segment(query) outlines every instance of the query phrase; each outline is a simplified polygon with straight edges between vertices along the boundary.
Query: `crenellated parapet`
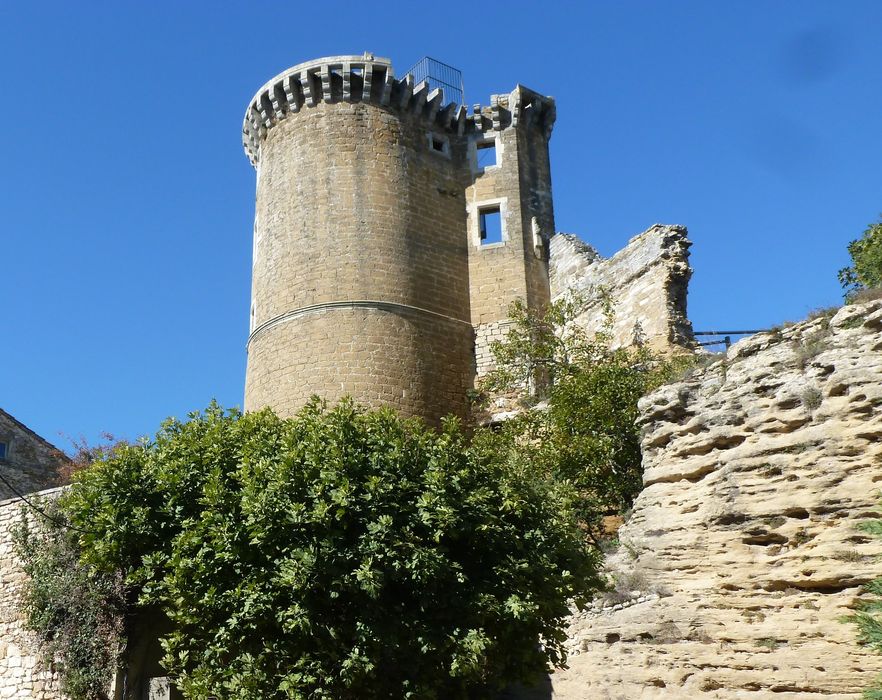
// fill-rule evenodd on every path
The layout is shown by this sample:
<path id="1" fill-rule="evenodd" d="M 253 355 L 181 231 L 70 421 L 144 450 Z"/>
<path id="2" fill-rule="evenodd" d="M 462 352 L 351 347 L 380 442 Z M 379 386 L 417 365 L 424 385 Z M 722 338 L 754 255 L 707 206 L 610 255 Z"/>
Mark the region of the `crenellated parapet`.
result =
<path id="1" fill-rule="evenodd" d="M 362 102 L 374 104 L 425 119 L 430 128 L 461 135 L 470 132 L 485 132 L 523 125 L 540 127 L 549 137 L 556 115 L 554 100 L 518 85 L 509 95 L 492 95 L 490 107 L 475 105 L 471 115 L 463 104 L 444 104 L 443 89 L 431 89 L 426 81 L 415 84 L 412 74 L 396 80 L 390 60 L 366 53 L 362 56 L 348 55 L 321 58 L 296 65 L 268 81 L 255 95 L 248 107 L 243 122 L 243 147 L 252 164 L 256 166 L 260 158 L 260 147 L 269 130 L 278 123 L 304 109 L 323 103 L 346 102 Z"/>
<path id="2" fill-rule="evenodd" d="M 550 137 L 556 118 L 556 107 L 554 98 L 540 94 L 519 84 L 510 94 L 491 95 L 490 106 L 473 105 L 469 119 L 476 131 L 500 131 L 507 128 L 520 126 L 524 128 L 534 127 L 543 130 L 546 139 Z"/>
<path id="3" fill-rule="evenodd" d="M 255 167 L 259 159 L 260 145 L 272 127 L 303 109 L 323 103 L 348 102 L 366 102 L 422 117 L 435 128 L 461 133 L 466 129 L 467 109 L 453 103 L 443 106 L 444 97 L 441 89 L 430 90 L 426 80 L 416 85 L 411 75 L 396 80 L 391 62 L 387 59 L 365 54 L 361 56 L 341 56 L 327 57 L 299 64 L 283 72 L 268 82 L 258 91 L 247 109 L 243 123 L 243 147 Z"/>

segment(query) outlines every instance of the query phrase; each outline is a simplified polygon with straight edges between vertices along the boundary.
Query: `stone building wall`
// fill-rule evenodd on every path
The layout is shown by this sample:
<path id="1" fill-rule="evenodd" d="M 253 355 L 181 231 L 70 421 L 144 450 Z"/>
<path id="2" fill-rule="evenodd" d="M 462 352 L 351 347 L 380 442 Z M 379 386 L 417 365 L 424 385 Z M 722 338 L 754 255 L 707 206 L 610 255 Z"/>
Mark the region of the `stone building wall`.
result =
<path id="1" fill-rule="evenodd" d="M 858 528 L 862 522 L 880 517 L 882 439 L 882 300 L 868 304 L 842 307 L 835 315 L 744 339 L 731 347 L 724 358 L 680 382 L 661 388 L 641 401 L 645 487 L 618 537 L 623 546 L 608 560 L 608 572 L 618 580 L 616 597 L 574 617 L 570 630 L 572 653 L 569 670 L 554 674 L 555 698 L 562 700 L 600 699 L 777 698 L 784 700 L 857 700 L 882 670 L 882 657 L 856 643 L 856 628 L 840 619 L 852 612 L 861 596 L 860 586 L 878 575 L 882 543 Z"/>
<path id="2" fill-rule="evenodd" d="M 410 75 L 398 81 L 388 60 L 367 55 L 323 58 L 295 66 L 269 81 L 257 94 L 248 108 L 243 130 L 245 150 L 257 170 L 251 324 L 245 398 L 246 411 L 269 405 L 286 416 L 296 411 L 314 393 L 333 402 L 348 394 L 367 406 L 390 405 L 401 412 L 435 421 L 447 413 L 468 414 L 467 396 L 476 375 L 476 355 L 486 357 L 482 324 L 504 322 L 510 302 L 520 298 L 536 309 L 549 302 L 547 241 L 554 229 L 548 142 L 555 117 L 554 101 L 519 85 L 509 95 L 492 95 L 489 107 L 445 105 L 442 92 L 414 82 Z M 497 206 L 503 218 L 503 241 L 483 246 L 479 232 L 480 214 Z M 478 148 L 494 142 L 498 158 L 495 165 L 479 167 Z"/>
<path id="3" fill-rule="evenodd" d="M 474 180 L 466 192 L 469 216 L 468 227 L 472 323 L 477 326 L 506 319 L 509 304 L 518 298 L 537 309 L 549 300 L 547 256 L 547 240 L 554 231 L 548 142 L 555 117 L 554 102 L 520 86 L 509 95 L 493 96 L 492 103 L 499 115 L 495 120 L 493 107 L 483 110 L 485 130 L 475 134 L 471 145 Z M 479 232 L 479 216 L 482 205 L 500 206 L 502 216 L 503 242 L 482 245 Z M 496 142 L 497 164 L 482 168 L 476 166 L 477 142 Z M 529 125 L 523 116 L 519 122 L 513 114 L 529 104 L 537 114 Z"/>
<path id="4" fill-rule="evenodd" d="M 464 372 L 463 367 L 472 368 L 473 362 L 472 327 L 458 320 L 436 317 L 428 321 L 418 314 L 391 307 L 387 309 L 353 306 L 331 310 L 318 310 L 302 315 L 296 322 L 280 325 L 273 333 L 256 337 L 249 349 L 249 366 L 256 368 L 251 371 L 247 407 L 253 409 L 270 404 L 281 415 L 291 415 L 313 394 L 333 402 L 348 394 L 371 406 L 391 405 L 408 415 L 422 415 L 431 420 L 450 411 L 461 413 L 466 409 L 467 390 L 471 385 L 471 372 Z"/>
<path id="5" fill-rule="evenodd" d="M 466 192 L 468 212 L 469 276 L 472 321 L 476 335 L 475 351 L 477 377 L 481 376 L 491 367 L 488 341 L 498 339 L 498 331 L 506 325 L 510 303 L 521 299 L 531 308 L 543 308 L 550 299 L 548 271 L 548 240 L 554 231 L 554 222 L 548 142 L 556 115 L 554 101 L 519 86 L 510 95 L 493 95 L 490 107 L 481 110 L 483 130 L 475 133 L 470 144 L 470 157 L 474 180 Z M 502 242 L 485 244 L 481 242 L 479 225 L 481 210 L 494 206 L 499 208 L 502 220 Z M 478 143 L 495 143 L 497 164 L 478 168 Z"/>
<path id="6" fill-rule="evenodd" d="M 285 416 L 294 412 L 314 393 L 333 402 L 348 393 L 367 405 L 389 404 L 403 413 L 434 420 L 449 412 L 464 415 L 467 410 L 466 394 L 473 377 L 473 337 L 470 322 L 464 197 L 467 137 L 454 126 L 452 109 L 439 121 L 439 96 L 429 96 L 427 88 L 391 79 L 391 66 L 380 59 L 364 60 L 356 66 L 341 57 L 318 60 L 296 71 L 298 92 L 285 100 L 262 137 L 258 136 L 255 160 L 258 177 L 255 219 L 252 318 L 245 403 L 247 411 L 269 405 Z M 270 82 L 291 88 L 291 70 Z"/>
<path id="7" fill-rule="evenodd" d="M 660 350 L 689 346 L 693 340 L 691 325 L 687 316 L 687 286 L 692 272 L 688 263 L 690 242 L 685 227 L 656 225 L 628 241 L 627 247 L 605 260 L 591 247 L 570 234 L 557 234 L 550 241 L 550 281 L 552 298 L 557 299 L 572 289 L 584 293 L 590 302 L 578 321 L 591 332 L 601 330 L 604 322 L 600 292 L 604 289 L 613 302 L 614 318 L 612 329 L 613 340 L 618 345 L 632 344 L 638 337 Z"/>
<path id="8" fill-rule="evenodd" d="M 47 488 L 58 483 L 60 469 L 67 460 L 63 453 L 6 412 L 0 409 L 0 442 L 5 444 L 6 459 L 0 459 L 0 474 L 18 493 L 25 494 Z M 10 487 L 0 480 L 0 500 L 10 499 L 16 495 Z"/>
<path id="9" fill-rule="evenodd" d="M 22 502 L 18 499 L 7 499 L 0 502 L 0 699 L 17 698 L 33 700 L 61 700 L 62 696 L 58 690 L 57 679 L 54 683 L 51 674 L 42 670 L 38 662 L 39 650 L 35 637 L 24 627 L 19 595 L 25 576 L 21 569 L 13 548 L 12 530 L 22 517 Z M 40 494 L 50 496 L 58 490 L 53 489 Z"/>

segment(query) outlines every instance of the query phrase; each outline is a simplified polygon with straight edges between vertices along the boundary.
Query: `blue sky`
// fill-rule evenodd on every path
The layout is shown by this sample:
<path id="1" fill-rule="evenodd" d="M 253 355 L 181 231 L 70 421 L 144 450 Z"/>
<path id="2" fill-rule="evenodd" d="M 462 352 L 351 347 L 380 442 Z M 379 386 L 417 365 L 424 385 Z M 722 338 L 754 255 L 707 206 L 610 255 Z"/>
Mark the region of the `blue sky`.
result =
<path id="1" fill-rule="evenodd" d="M 469 105 L 509 91 L 517 82 L 557 98 L 558 118 L 551 144 L 557 228 L 580 236 L 608 256 L 654 222 L 688 225 L 693 244 L 690 314 L 696 329 L 769 326 L 841 300 L 835 272 L 847 262 L 846 245 L 882 212 L 882 1 L 831 2 L 595 1 L 578 3 L 507 2 L 488 5 L 413 3 L 124 2 L 0 3 L 0 125 L 4 134 L 0 175 L 0 294 L 4 337 L 0 347 L 1 406 L 61 447 L 64 434 L 94 441 L 103 430 L 128 439 L 154 432 L 162 418 L 201 408 L 213 397 L 228 407 L 241 404 L 248 319 L 254 175 L 239 143 L 242 114 L 255 89 L 286 67 L 318 56 L 369 51 L 391 58 L 399 75 L 425 54 L 461 68 Z"/>

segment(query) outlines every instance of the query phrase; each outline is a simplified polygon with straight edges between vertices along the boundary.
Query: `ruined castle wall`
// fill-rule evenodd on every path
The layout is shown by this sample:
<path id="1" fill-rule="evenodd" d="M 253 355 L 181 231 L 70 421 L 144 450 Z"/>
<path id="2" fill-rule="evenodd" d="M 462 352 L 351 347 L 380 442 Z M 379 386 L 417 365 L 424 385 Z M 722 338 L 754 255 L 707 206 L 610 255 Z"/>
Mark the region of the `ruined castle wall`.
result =
<path id="1" fill-rule="evenodd" d="M 547 240 L 555 232 L 548 142 L 555 116 L 554 102 L 519 86 L 512 94 L 493 97 L 491 106 L 477 117 L 483 129 L 473 134 L 469 146 L 474 181 L 467 190 L 471 317 L 476 333 L 476 370 L 479 377 L 492 366 L 488 342 L 504 337 L 510 303 L 521 299 L 531 308 L 540 309 L 550 301 Z M 500 208 L 503 240 L 497 243 L 482 244 L 479 225 L 481 211 L 494 206 Z M 497 164 L 480 167 L 478 144 L 495 142 Z"/>
<path id="2" fill-rule="evenodd" d="M 260 145 L 254 240 L 252 319 L 245 401 L 247 411 L 269 405 L 285 416 L 293 413 L 315 393 L 334 402 L 347 393 L 368 406 L 391 405 L 405 414 L 435 420 L 450 412 L 463 415 L 467 412 L 466 394 L 474 375 L 473 332 L 470 322 L 464 187 L 467 171 L 466 137 L 427 117 L 426 94 L 410 98 L 411 84 L 397 84 L 386 101 L 378 92 L 384 84 L 375 82 L 372 93 L 353 86 L 365 76 L 349 71 L 344 78 L 330 69 L 323 99 L 312 105 L 306 98 L 296 113 L 285 114 L 266 134 Z M 432 148 L 432 134 L 442 149 Z M 350 90 L 350 100 L 337 90 Z"/>
<path id="3" fill-rule="evenodd" d="M 527 281 L 524 271 L 525 249 L 522 227 L 524 215 L 519 194 L 518 151 L 518 133 L 510 128 L 497 132 L 489 131 L 474 137 L 476 142 L 487 138 L 496 140 L 498 165 L 486 167 L 476 174 L 474 182 L 466 191 L 468 211 L 469 267 L 471 291 L 471 319 L 476 328 L 505 318 L 508 303 L 516 299 L 527 300 Z M 500 208 L 502 219 L 503 241 L 498 243 L 481 244 L 479 228 L 480 208 L 494 205 Z"/>
<path id="4" fill-rule="evenodd" d="M 746 338 L 731 347 L 724 358 L 678 383 L 663 387 L 640 401 L 645 488 L 635 502 L 631 517 L 618 534 L 622 547 L 606 563 L 618 583 L 616 597 L 574 617 L 570 631 L 572 653 L 569 670 L 554 674 L 555 698 L 574 700 L 585 698 L 668 700 L 756 698 L 858 700 L 882 669 L 882 657 L 857 643 L 855 626 L 840 621 L 854 610 L 861 597 L 861 586 L 880 574 L 882 542 L 860 529 L 861 523 L 878 518 L 882 451 L 882 301 L 842 308 L 833 316 Z"/>
<path id="5" fill-rule="evenodd" d="M 665 350 L 689 345 L 692 341 L 692 329 L 687 317 L 687 287 L 691 272 L 688 262 L 689 241 L 685 227 L 656 225 L 628 241 L 628 245 L 609 259 L 602 258 L 595 250 L 572 235 L 557 234 L 550 241 L 550 276 L 552 298 L 558 299 L 572 289 L 583 293 L 590 302 L 578 322 L 591 332 L 603 330 L 604 320 L 601 292 L 607 293 L 613 304 L 614 317 L 612 327 L 613 342 L 617 345 L 630 345 L 639 337 L 656 349 Z"/>
<path id="6" fill-rule="evenodd" d="M 25 629 L 19 595 L 25 577 L 14 551 L 12 539 L 12 529 L 21 521 L 22 503 L 19 499 L 0 500 L 0 698 L 17 698 L 37 700 L 61 700 L 62 696 L 49 673 L 41 669 L 38 662 L 39 650 L 35 636 Z M 50 495 L 58 491 L 52 490 L 42 494 Z"/>

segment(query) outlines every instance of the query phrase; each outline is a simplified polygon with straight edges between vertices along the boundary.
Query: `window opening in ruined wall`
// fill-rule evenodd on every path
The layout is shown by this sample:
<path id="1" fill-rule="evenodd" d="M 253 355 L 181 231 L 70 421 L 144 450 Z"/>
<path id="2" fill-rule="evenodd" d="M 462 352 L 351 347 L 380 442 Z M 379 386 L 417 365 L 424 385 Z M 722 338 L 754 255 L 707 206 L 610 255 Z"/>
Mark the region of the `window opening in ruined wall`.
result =
<path id="1" fill-rule="evenodd" d="M 476 146 L 477 164 L 478 170 L 483 170 L 490 167 L 494 167 L 498 165 L 497 143 L 495 137 L 477 142 Z"/>
<path id="2" fill-rule="evenodd" d="M 503 243 L 501 208 L 497 205 L 493 206 L 483 207 L 478 210 L 479 220 L 480 242 L 482 246 Z"/>
<path id="3" fill-rule="evenodd" d="M 4 441 L 0 441 L 0 461 L 6 461 L 8 458 L 8 443 Z"/>

